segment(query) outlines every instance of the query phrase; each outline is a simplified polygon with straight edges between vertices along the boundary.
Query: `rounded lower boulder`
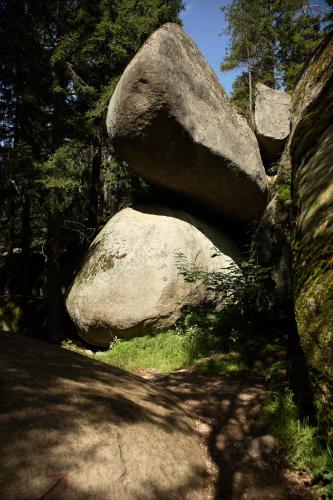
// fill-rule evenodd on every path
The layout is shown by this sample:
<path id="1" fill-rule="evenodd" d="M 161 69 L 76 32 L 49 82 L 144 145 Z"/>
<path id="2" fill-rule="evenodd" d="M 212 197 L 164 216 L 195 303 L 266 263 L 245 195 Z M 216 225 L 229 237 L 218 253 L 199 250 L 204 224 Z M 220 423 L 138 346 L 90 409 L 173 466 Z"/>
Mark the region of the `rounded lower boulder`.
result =
<path id="1" fill-rule="evenodd" d="M 0 465 L 1 469 L 0 486 L 1 498 L 9 500 L 46 498 L 51 499 L 75 500 L 88 499 L 122 500 L 167 498 L 172 499 L 202 499 L 206 473 L 195 421 L 185 411 L 181 402 L 166 390 L 138 377 L 61 348 L 15 334 L 0 334 L 1 411 L 0 437 L 1 448 Z"/>
<path id="2" fill-rule="evenodd" d="M 151 335 L 174 326 L 181 316 L 184 307 L 200 304 L 213 297 L 201 279 L 190 283 L 185 280 L 179 269 L 179 256 L 189 268 L 200 268 L 206 271 L 214 271 L 223 269 L 227 273 L 239 256 L 237 247 L 229 238 L 203 221 L 183 211 L 156 204 L 147 204 L 124 209 L 112 217 L 93 242 L 75 279 L 66 301 L 67 309 L 81 336 L 88 342 L 98 346 L 108 347 L 114 337 L 127 338 L 144 335 Z"/>

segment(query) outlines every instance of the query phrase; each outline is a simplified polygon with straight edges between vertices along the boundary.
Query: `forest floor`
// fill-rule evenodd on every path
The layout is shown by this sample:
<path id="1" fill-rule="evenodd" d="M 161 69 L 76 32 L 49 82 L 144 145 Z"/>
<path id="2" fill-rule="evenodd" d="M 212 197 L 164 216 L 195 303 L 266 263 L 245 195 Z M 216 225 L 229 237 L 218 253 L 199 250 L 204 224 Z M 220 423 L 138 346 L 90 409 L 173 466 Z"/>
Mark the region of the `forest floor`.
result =
<path id="1" fill-rule="evenodd" d="M 286 453 L 270 430 L 271 423 L 264 410 L 275 386 L 270 386 L 267 377 L 271 367 L 286 359 L 286 348 L 282 346 L 272 353 L 266 349 L 256 351 L 252 356 L 240 357 L 244 362 L 245 369 L 234 371 L 216 371 L 220 357 L 224 360 L 225 354 L 202 359 L 200 364 L 187 369 L 175 369 L 168 373 L 162 373 L 158 369 L 131 367 L 127 365 L 127 370 L 168 390 L 183 402 L 191 415 L 195 417 L 209 476 L 204 499 L 209 500 L 269 500 L 326 499 L 331 497 L 322 494 L 316 487 L 314 478 L 304 469 L 293 467 L 287 459 Z M 67 343 L 66 348 L 75 350 L 89 357 L 94 354 L 79 343 Z M 125 350 L 120 352 L 125 360 L 131 354 Z M 103 361 L 111 364 L 114 362 L 106 356 Z M 279 376 L 283 379 L 287 376 L 283 369 Z M 209 369 L 200 371 L 200 367 Z M 278 418 L 279 413 L 273 417 Z M 237 367 L 242 368 L 242 363 Z"/>
<path id="2" fill-rule="evenodd" d="M 311 478 L 303 471 L 293 469 L 286 461 L 284 454 L 275 438 L 266 432 L 261 419 L 264 404 L 267 397 L 267 387 L 264 380 L 254 374 L 204 375 L 196 373 L 189 369 L 182 369 L 169 374 L 160 374 L 153 370 L 136 370 L 136 374 L 169 390 L 184 402 L 192 416 L 196 417 L 198 429 L 202 442 L 202 447 L 210 477 L 210 481 L 205 493 L 205 499 L 225 500 L 312 499 L 322 498 L 310 486 Z"/>

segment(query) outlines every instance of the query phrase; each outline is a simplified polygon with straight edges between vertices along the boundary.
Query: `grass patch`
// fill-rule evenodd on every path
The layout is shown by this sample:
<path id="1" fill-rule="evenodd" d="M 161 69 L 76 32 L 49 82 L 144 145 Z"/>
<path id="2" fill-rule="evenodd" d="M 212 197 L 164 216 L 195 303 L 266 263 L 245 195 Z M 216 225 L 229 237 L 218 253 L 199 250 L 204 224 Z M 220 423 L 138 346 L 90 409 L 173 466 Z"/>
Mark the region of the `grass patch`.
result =
<path id="1" fill-rule="evenodd" d="M 194 322 L 192 317 L 188 316 L 186 324 L 179 326 L 175 331 L 169 331 L 152 336 L 137 337 L 126 341 L 118 339 L 111 344 L 111 349 L 103 353 L 96 354 L 96 359 L 129 371 L 142 368 L 148 368 L 155 369 L 163 373 L 167 373 L 175 370 L 194 366 L 196 370 L 205 373 L 228 373 L 243 370 L 235 353 L 221 354 L 216 353 L 226 352 L 225 345 L 226 341 L 220 336 L 208 325 L 199 325 Z"/>
<path id="2" fill-rule="evenodd" d="M 232 374 L 234 375 L 238 373 L 242 374 L 248 369 L 244 362 L 241 361 L 239 353 L 230 353 L 228 354 L 219 354 L 213 355 L 207 358 L 202 358 L 195 361 L 193 367 L 195 371 L 205 375 L 225 375 Z"/>
<path id="3" fill-rule="evenodd" d="M 178 335 L 173 332 L 165 332 L 157 335 L 153 337 L 147 336 L 135 338 L 127 341 L 122 341 L 115 343 L 112 349 L 101 354 L 96 354 L 96 359 L 105 362 L 110 363 L 118 367 L 129 371 L 141 368 L 149 368 L 156 369 L 164 373 L 190 366 L 193 361 L 193 353 L 191 349 L 186 335 Z"/>
<path id="4" fill-rule="evenodd" d="M 319 486 L 324 498 L 333 498 L 333 460 L 332 451 L 328 444 L 323 442 L 319 428 L 314 426 L 310 425 L 307 419 L 300 420 L 297 407 L 294 402 L 292 392 L 288 389 L 284 389 L 283 391 L 271 393 L 265 406 L 264 413 L 264 420 L 269 426 L 273 435 L 279 439 L 291 463 L 300 468 L 308 471 L 313 478 L 313 485 Z"/>

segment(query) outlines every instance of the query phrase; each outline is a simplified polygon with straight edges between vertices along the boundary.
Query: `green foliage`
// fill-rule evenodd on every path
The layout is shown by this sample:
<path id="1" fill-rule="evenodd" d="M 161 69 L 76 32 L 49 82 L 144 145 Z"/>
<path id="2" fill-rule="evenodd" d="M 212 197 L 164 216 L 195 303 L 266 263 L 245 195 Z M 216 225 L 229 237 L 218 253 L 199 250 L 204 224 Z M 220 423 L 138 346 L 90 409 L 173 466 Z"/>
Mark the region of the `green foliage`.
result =
<path id="1" fill-rule="evenodd" d="M 184 255 L 179 252 L 176 257 L 178 271 L 184 277 L 185 281 L 192 283 L 198 281 L 204 283 L 208 290 L 212 291 L 215 297 L 214 301 L 218 306 L 221 316 L 227 317 L 235 322 L 237 318 L 241 319 L 247 328 L 257 327 L 260 320 L 265 317 L 271 306 L 272 299 L 270 292 L 271 269 L 267 267 L 263 267 L 259 265 L 253 260 L 243 261 L 239 265 L 232 263 L 226 268 L 218 271 L 208 272 L 201 268 L 194 266 L 189 266 Z"/>
<path id="2" fill-rule="evenodd" d="M 0 2 L 2 60 L 0 66 L 0 194 L 3 205 L 0 218 L 0 247 L 12 253 L 14 248 L 20 248 L 22 274 L 22 293 L 27 296 L 32 293 L 29 254 L 34 246 L 46 257 L 45 275 L 38 281 L 44 285 L 38 288 L 38 294 L 49 297 L 48 314 L 53 316 L 48 325 L 57 325 L 51 337 L 56 338 L 62 327 L 59 323 L 63 313 L 62 294 L 77 263 L 72 262 L 71 268 L 60 272 L 63 258 L 67 259 L 71 252 L 81 258 L 81 244 L 86 245 L 101 224 L 125 204 L 131 203 L 141 188 L 141 181 L 133 175 L 113 152 L 106 134 L 105 119 L 108 102 L 124 69 L 150 34 L 165 22 L 179 22 L 179 12 L 183 7 L 182 0 L 96 0 L 93 4 L 84 0 L 17 1 L 7 0 Z M 14 291 L 3 287 L 4 292 Z"/>
<path id="3" fill-rule="evenodd" d="M 273 19 L 272 0 L 255 0 L 251 2 L 244 0 L 233 0 L 230 4 L 221 7 L 227 23 L 227 32 L 230 37 L 230 48 L 221 65 L 221 70 L 226 71 L 237 68 L 241 68 L 242 74 L 234 81 L 232 98 L 235 103 L 244 109 L 247 104 L 252 120 L 253 104 L 253 93 L 255 81 L 261 81 L 274 88 L 276 84 L 275 76 L 274 33 L 272 25 Z"/>
<path id="4" fill-rule="evenodd" d="M 106 222 L 110 216 L 116 213 L 121 209 L 131 205 L 136 202 L 139 202 L 142 198 L 147 197 L 150 189 L 143 179 L 138 176 L 128 167 L 126 163 L 121 161 L 113 154 L 110 158 L 105 160 L 104 166 L 105 172 L 104 180 L 105 192 L 105 213 L 102 220 Z"/>
<path id="5" fill-rule="evenodd" d="M 308 1 L 304 0 L 278 0 L 274 17 L 275 28 L 277 42 L 276 47 L 276 55 L 278 64 L 277 69 L 280 77 L 287 91 L 294 89 L 302 69 L 316 48 L 323 36 L 321 29 L 321 17 L 318 11 L 313 10 Z"/>
<path id="6" fill-rule="evenodd" d="M 232 92 L 231 99 L 234 104 L 239 107 L 243 111 L 248 109 L 249 93 L 249 88 L 248 73 L 243 70 L 242 74 L 236 77 L 232 85 Z"/>
<path id="7" fill-rule="evenodd" d="M 174 370 L 193 366 L 204 373 L 207 364 L 204 360 L 196 366 L 195 362 L 200 359 L 216 355 L 222 352 L 228 352 L 234 348 L 232 340 L 219 334 L 220 318 L 218 313 L 211 313 L 200 310 L 184 313 L 184 317 L 179 322 L 175 330 L 160 333 L 153 337 L 147 336 L 125 340 L 116 339 L 105 353 L 97 355 L 98 359 L 104 362 L 108 362 L 127 370 L 133 370 L 141 368 L 150 368 L 165 372 L 169 372 Z M 219 370 L 224 373 L 244 369 L 237 355 L 227 354 L 222 357 L 216 356 L 209 365 L 214 367 L 216 374 Z"/>
<path id="8" fill-rule="evenodd" d="M 332 29 L 333 23 L 333 0 L 326 0 L 326 2 L 328 6 L 324 17 L 325 27 L 325 31 L 328 31 Z"/>
<path id="9" fill-rule="evenodd" d="M 281 372 L 284 373 L 288 365 L 287 361 L 285 360 L 281 360 L 274 363 L 267 369 L 266 374 L 266 381 L 270 382 L 270 383 L 274 384 L 278 383 L 276 381 L 280 379 L 281 379 Z M 269 349 L 266 348 L 266 349 L 269 353 Z"/>
<path id="10" fill-rule="evenodd" d="M 10 297 L 1 297 L 0 302 L 0 331 L 5 331 L 10 332 L 19 333 L 21 329 L 22 311 L 22 302 L 15 297 L 8 296 Z"/>
<path id="11" fill-rule="evenodd" d="M 229 353 L 227 354 L 219 354 L 213 355 L 207 358 L 203 358 L 195 361 L 193 367 L 194 371 L 206 375 L 223 375 L 227 376 L 229 375 L 244 374 L 248 369 L 245 363 L 241 361 L 238 353 Z"/>
<path id="12" fill-rule="evenodd" d="M 243 0 L 233 0 L 229 5 L 221 7 L 227 23 L 227 32 L 230 37 L 230 48 L 221 65 L 222 71 L 238 68 L 243 71 L 236 79 L 233 85 L 232 100 L 238 105 L 243 108 L 247 107 L 251 98 L 250 86 L 259 81 L 273 88 L 285 87 L 286 91 L 294 88 L 301 70 L 320 41 L 323 35 L 321 27 L 322 16 L 309 4 L 308 0 L 257 0 L 250 2 Z"/>
<path id="13" fill-rule="evenodd" d="M 73 140 L 59 148 L 55 152 L 47 161 L 39 165 L 39 175 L 36 181 L 37 185 L 40 185 L 45 195 L 45 199 L 44 208 L 57 212 L 64 212 L 75 200 L 80 194 L 80 189 L 82 185 L 82 178 L 89 169 L 93 156 L 92 148 L 87 147 L 84 143 Z"/>
<path id="14" fill-rule="evenodd" d="M 272 58 L 272 45 L 274 41 L 272 26 L 272 22 L 271 1 L 260 0 L 256 0 L 250 3 L 243 0 L 235 0 L 228 5 L 220 8 L 225 16 L 228 26 L 227 31 L 231 38 L 231 49 L 224 59 L 224 61 L 221 65 L 222 70 L 229 70 L 239 66 L 245 66 L 247 71 L 249 65 L 252 70 L 260 71 L 264 74 L 269 72 L 272 81 L 274 82 L 274 61 Z"/>
<path id="15" fill-rule="evenodd" d="M 96 356 L 98 360 L 110 363 L 123 369 L 131 371 L 142 368 L 156 369 L 161 372 L 170 372 L 174 370 L 191 366 L 195 358 L 200 355 L 199 345 L 201 345 L 202 340 L 192 330 L 186 333 L 170 332 L 161 333 L 153 337 L 145 336 L 122 341 L 112 345 L 112 349 Z"/>
<path id="16" fill-rule="evenodd" d="M 333 495 L 333 460 L 332 451 L 327 443 L 323 443 L 320 434 L 319 429 L 309 424 L 308 420 L 301 420 L 298 413 L 298 410 L 294 402 L 292 392 L 288 389 L 284 389 L 283 391 L 270 393 L 264 411 L 264 420 L 271 428 L 272 433 L 278 438 L 285 449 L 289 459 L 293 464 L 300 468 L 305 469 L 313 476 L 314 482 L 320 489 L 321 493 L 329 498 Z"/>

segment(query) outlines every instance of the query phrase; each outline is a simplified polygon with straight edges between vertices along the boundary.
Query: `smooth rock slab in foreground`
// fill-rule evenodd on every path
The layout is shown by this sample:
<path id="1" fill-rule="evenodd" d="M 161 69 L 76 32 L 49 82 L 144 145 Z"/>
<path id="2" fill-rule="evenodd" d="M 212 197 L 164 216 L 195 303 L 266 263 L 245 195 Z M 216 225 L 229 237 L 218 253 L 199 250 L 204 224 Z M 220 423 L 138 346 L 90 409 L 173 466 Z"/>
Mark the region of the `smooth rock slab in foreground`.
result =
<path id="1" fill-rule="evenodd" d="M 192 41 L 178 25 L 169 23 L 153 33 L 133 59 L 124 72 L 110 101 L 107 119 L 108 132 L 121 158 L 140 175 L 150 183 L 173 192 L 211 210 L 241 221 L 259 219 L 266 205 L 268 188 L 256 138 L 245 118 L 239 115 L 231 104 L 214 73 Z"/>
<path id="2" fill-rule="evenodd" d="M 15 334 L 0 334 L 0 368 L 1 382 L 0 433 L 1 455 L 0 498 L 6 500 L 41 499 L 59 479 L 59 473 L 67 476 L 67 489 L 61 482 L 46 498 L 57 499 L 80 500 L 84 499 L 127 500 L 143 499 L 154 500 L 159 498 L 198 500 L 203 498 L 204 478 L 204 464 L 194 421 L 185 412 L 181 403 L 166 390 L 140 378 L 91 360 L 72 352 Z"/>
<path id="3" fill-rule="evenodd" d="M 202 221 L 184 212 L 158 205 L 153 204 L 131 208 L 126 208 L 114 216 L 101 231 L 92 244 L 67 298 L 67 308 L 81 335 L 86 341 L 99 346 L 108 346 L 115 335 L 122 338 L 128 338 L 148 334 L 153 334 L 173 326 L 180 317 L 183 306 L 199 305 L 210 296 L 206 286 L 199 281 L 189 284 L 180 273 L 177 267 L 176 253 L 180 252 L 185 256 L 189 266 L 195 266 L 211 271 L 229 267 L 238 256 L 238 251 L 228 238 Z"/>

